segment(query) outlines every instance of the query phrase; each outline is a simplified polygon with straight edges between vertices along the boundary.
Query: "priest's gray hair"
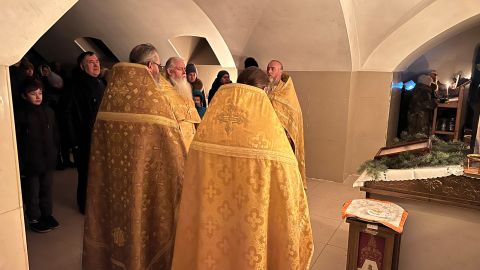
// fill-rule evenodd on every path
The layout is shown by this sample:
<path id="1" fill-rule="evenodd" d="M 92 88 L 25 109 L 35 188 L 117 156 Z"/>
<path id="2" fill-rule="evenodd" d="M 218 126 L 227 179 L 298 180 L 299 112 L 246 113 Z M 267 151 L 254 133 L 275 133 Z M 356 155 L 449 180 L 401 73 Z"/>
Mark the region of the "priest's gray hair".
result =
<path id="1" fill-rule="evenodd" d="M 144 43 L 146 44 L 141 44 L 134 47 L 130 53 L 129 58 L 130 63 L 135 63 L 147 65 L 150 62 L 155 62 L 158 52 L 156 48 L 151 44 L 149 43 Z"/>
<path id="2" fill-rule="evenodd" d="M 179 57 L 170 57 L 167 61 L 165 65 L 165 68 L 168 69 L 172 68 L 176 62 L 180 61 L 184 61 L 183 58 Z"/>
<path id="3" fill-rule="evenodd" d="M 168 70 L 174 68 L 175 64 L 176 63 L 180 61 L 184 61 L 183 58 L 179 57 L 170 57 L 167 61 L 165 65 L 166 75 L 167 79 L 171 78 L 170 77 Z"/>

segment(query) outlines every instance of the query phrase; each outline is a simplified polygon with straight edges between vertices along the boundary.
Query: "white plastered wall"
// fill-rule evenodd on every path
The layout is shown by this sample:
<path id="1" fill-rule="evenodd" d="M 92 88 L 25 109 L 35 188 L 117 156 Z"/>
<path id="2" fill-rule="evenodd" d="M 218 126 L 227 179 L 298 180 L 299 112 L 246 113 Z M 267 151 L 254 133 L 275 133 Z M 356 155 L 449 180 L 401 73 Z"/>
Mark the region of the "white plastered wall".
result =
<path id="1" fill-rule="evenodd" d="M 22 205 L 18 167 L 17 154 L 11 97 L 9 74 L 7 66 L 0 66 L 0 138 L 0 152 L 2 156 L 0 164 L 0 177 L 2 184 L 0 191 L 0 269 L 28 269 L 28 264 Z"/>

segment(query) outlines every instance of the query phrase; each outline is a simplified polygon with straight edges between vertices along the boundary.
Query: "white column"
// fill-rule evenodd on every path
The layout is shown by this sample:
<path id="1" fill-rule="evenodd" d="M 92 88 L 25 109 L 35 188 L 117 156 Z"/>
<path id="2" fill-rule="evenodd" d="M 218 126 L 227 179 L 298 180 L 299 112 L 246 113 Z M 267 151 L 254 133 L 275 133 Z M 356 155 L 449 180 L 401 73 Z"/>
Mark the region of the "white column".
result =
<path id="1" fill-rule="evenodd" d="M 23 212 L 17 154 L 13 112 L 9 74 L 9 70 L 7 66 L 0 66 L 0 186 L 0 269 L 14 269 L 19 270 L 28 269 L 28 260 Z"/>

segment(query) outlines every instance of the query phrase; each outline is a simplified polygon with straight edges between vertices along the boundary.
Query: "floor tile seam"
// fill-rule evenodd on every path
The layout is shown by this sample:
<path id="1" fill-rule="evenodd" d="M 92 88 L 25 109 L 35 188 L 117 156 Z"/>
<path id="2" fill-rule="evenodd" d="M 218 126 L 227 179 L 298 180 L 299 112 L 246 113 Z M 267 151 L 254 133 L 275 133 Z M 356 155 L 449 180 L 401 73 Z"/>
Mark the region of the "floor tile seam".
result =
<path id="1" fill-rule="evenodd" d="M 328 243 L 325 245 L 331 246 L 342 249 L 343 250 L 347 251 L 348 250 L 348 246 L 347 248 L 341 247 L 341 246 L 330 243 Z"/>
<path id="2" fill-rule="evenodd" d="M 334 221 L 342 221 L 345 219 L 341 218 L 341 214 L 340 212 L 338 216 L 340 217 L 338 218 L 339 219 L 330 217 L 319 215 L 320 214 L 310 213 L 310 216 L 313 216 L 317 218 L 324 218 Z"/>
<path id="3" fill-rule="evenodd" d="M 306 191 L 307 196 L 307 198 L 309 194 L 318 188 L 318 185 L 314 185 L 316 186 L 310 187 L 306 186 L 308 187 Z"/>
<path id="4" fill-rule="evenodd" d="M 316 197 L 314 198 L 323 197 L 329 197 L 327 196 L 331 195 L 333 199 L 334 199 L 338 197 L 333 195 L 340 193 L 342 195 L 346 195 L 353 196 L 357 197 L 359 195 L 363 197 L 365 194 L 364 192 L 358 191 L 349 190 L 335 189 L 335 194 L 332 193 L 325 189 L 321 190 L 321 187 L 314 187 L 316 188 L 312 188 L 312 190 L 307 190 L 307 197 Z"/>
<path id="5" fill-rule="evenodd" d="M 328 244 L 326 243 L 321 243 L 323 244 L 322 247 L 323 245 L 322 249 L 319 252 L 317 256 L 314 261 L 315 262 L 311 262 L 311 267 L 313 267 L 316 263 L 323 252 L 325 248 Z"/>
<path id="6" fill-rule="evenodd" d="M 327 243 L 322 251 L 323 254 L 323 252 L 327 247 L 328 246 L 340 249 L 344 251 L 346 252 L 344 253 L 347 253 L 347 249 L 344 249 L 344 248 L 333 245 Z M 344 254 L 347 255 L 349 254 Z"/>
<path id="7" fill-rule="evenodd" d="M 340 216 L 338 219 L 333 217 L 329 217 L 323 216 L 314 215 L 315 217 L 320 218 L 327 218 L 333 221 L 342 221 L 342 219 Z M 311 215 L 312 217 L 312 214 Z"/>
<path id="8" fill-rule="evenodd" d="M 340 223 L 330 237 L 327 242 L 327 246 L 333 238 L 336 233 L 337 233 L 337 230 L 338 232 L 340 227 L 343 223 L 341 221 Z"/>

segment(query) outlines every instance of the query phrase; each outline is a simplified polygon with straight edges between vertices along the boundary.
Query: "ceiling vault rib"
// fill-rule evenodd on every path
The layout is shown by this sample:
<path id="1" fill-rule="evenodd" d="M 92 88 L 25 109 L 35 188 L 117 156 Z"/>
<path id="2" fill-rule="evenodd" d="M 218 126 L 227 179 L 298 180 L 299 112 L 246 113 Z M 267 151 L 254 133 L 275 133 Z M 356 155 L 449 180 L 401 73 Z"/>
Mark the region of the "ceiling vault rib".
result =
<path id="1" fill-rule="evenodd" d="M 359 42 L 356 17 L 354 4 L 352 4 L 352 0 L 340 0 L 340 3 L 345 23 L 346 30 L 349 43 L 350 53 L 351 66 L 351 70 L 354 71 L 358 70 L 360 66 L 360 54 L 361 54 L 359 46 Z"/>
<path id="2" fill-rule="evenodd" d="M 408 24 L 408 23 L 416 18 L 426 9 L 433 4 L 436 0 L 427 0 L 426 2 L 420 3 L 415 6 L 419 9 L 415 8 L 412 10 L 417 10 L 410 16 L 404 16 L 402 20 L 396 25 L 392 27 L 392 31 L 376 46 L 361 65 L 361 69 L 365 69 L 367 65 L 370 60 L 376 53 L 381 47 L 384 43 L 394 37 L 396 33 L 400 32 L 404 26 Z M 394 71 L 392 70 L 387 70 L 390 71 Z"/>

